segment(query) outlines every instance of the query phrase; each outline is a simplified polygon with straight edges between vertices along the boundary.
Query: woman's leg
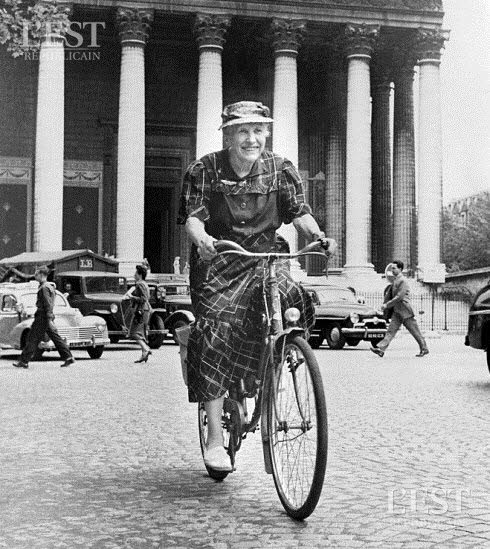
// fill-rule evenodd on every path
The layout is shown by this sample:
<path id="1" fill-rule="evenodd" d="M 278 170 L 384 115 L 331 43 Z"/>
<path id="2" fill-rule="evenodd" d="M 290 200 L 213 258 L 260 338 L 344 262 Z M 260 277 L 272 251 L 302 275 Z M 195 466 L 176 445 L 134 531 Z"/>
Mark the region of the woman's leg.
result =
<path id="1" fill-rule="evenodd" d="M 146 353 L 149 349 L 148 345 L 147 345 L 143 339 L 138 339 L 137 342 L 140 347 L 142 351 L 142 352 Z"/>
<path id="2" fill-rule="evenodd" d="M 208 429 L 207 446 L 208 450 L 217 446 L 223 446 L 222 421 L 222 414 L 224 399 L 224 395 L 212 401 L 205 402 L 204 405 L 208 420 Z"/>

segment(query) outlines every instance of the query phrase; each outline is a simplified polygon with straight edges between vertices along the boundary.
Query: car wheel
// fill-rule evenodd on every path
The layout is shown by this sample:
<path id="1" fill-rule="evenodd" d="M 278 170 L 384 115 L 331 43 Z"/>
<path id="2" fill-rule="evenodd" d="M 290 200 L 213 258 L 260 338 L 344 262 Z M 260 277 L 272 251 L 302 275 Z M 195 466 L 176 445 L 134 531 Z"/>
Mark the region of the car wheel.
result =
<path id="1" fill-rule="evenodd" d="M 346 337 L 346 342 L 349 346 L 353 347 L 357 346 L 360 342 L 360 340 L 359 339 L 347 338 Z"/>
<path id="2" fill-rule="evenodd" d="M 178 343 L 178 342 L 175 336 L 175 330 L 182 327 L 187 326 L 190 324 L 188 321 L 182 319 L 178 319 L 171 327 L 171 333 L 173 338 L 176 343 Z"/>
<path id="3" fill-rule="evenodd" d="M 165 334 L 154 334 L 149 336 L 148 341 L 149 347 L 152 349 L 158 349 L 162 345 L 165 338 Z M 164 330 L 164 323 L 161 317 L 154 313 L 150 319 L 149 325 L 150 329 L 159 330 Z"/>
<path id="4" fill-rule="evenodd" d="M 323 343 L 324 337 L 314 335 L 309 338 L 308 342 L 311 347 L 311 348 L 316 349 L 320 348 L 321 344 Z"/>
<path id="5" fill-rule="evenodd" d="M 326 335 L 327 342 L 330 348 L 334 350 L 338 350 L 342 349 L 345 345 L 346 341 L 344 336 L 341 331 L 341 327 L 339 323 L 332 324 L 327 330 Z"/>
<path id="6" fill-rule="evenodd" d="M 120 338 L 119 336 L 111 335 L 109 337 L 111 343 L 115 344 L 119 342 Z"/>
<path id="7" fill-rule="evenodd" d="M 88 347 L 87 350 L 88 353 L 91 359 L 99 359 L 102 355 L 104 350 L 104 346 L 96 346 L 94 347 Z"/>

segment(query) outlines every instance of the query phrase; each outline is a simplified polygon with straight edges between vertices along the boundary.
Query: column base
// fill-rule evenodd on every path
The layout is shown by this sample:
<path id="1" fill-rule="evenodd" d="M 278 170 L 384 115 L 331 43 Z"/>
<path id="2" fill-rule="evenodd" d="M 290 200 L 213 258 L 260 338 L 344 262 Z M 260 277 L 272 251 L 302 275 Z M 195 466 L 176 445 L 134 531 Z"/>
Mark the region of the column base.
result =
<path id="1" fill-rule="evenodd" d="M 301 281 L 305 279 L 307 275 L 306 271 L 302 269 L 301 265 L 297 259 L 293 259 L 289 261 L 290 267 L 290 273 L 292 278 L 296 281 Z"/>
<path id="2" fill-rule="evenodd" d="M 129 277 L 133 277 L 134 275 L 136 266 L 142 264 L 142 260 L 134 260 L 122 259 L 118 259 L 119 263 L 118 271 L 122 276 Z"/>
<path id="3" fill-rule="evenodd" d="M 346 285 L 353 287 L 358 293 L 369 292 L 383 291 L 387 284 L 387 282 L 383 275 L 376 273 L 374 265 L 368 263 L 364 264 L 345 264 L 341 276 L 344 280 Z"/>
<path id="4" fill-rule="evenodd" d="M 418 281 L 430 284 L 441 284 L 445 282 L 445 278 L 446 272 L 445 264 L 439 263 L 428 263 L 417 266 L 416 275 Z"/>
<path id="5" fill-rule="evenodd" d="M 343 270 L 344 274 L 348 276 L 348 275 L 352 274 L 359 275 L 367 275 L 376 274 L 374 267 L 374 265 L 370 263 L 364 264 L 345 264 Z"/>

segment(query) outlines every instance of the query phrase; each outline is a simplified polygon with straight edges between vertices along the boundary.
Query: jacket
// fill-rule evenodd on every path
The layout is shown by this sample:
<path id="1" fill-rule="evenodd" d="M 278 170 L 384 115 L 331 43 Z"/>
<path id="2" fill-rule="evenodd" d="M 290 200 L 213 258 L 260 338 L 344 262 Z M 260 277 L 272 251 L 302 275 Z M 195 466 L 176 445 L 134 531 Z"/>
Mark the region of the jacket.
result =
<path id="1" fill-rule="evenodd" d="M 35 316 L 42 317 L 52 320 L 54 319 L 54 315 L 53 310 L 56 294 L 55 290 L 52 284 L 45 282 L 40 285 L 37 294 L 37 298 L 36 305 L 37 309 L 35 315 Z"/>
<path id="2" fill-rule="evenodd" d="M 411 305 L 409 297 L 410 288 L 407 279 L 400 273 L 395 279 L 392 285 L 392 298 L 385 303 L 385 306 L 389 309 L 393 309 L 393 312 L 404 319 L 413 317 L 415 314 Z"/>

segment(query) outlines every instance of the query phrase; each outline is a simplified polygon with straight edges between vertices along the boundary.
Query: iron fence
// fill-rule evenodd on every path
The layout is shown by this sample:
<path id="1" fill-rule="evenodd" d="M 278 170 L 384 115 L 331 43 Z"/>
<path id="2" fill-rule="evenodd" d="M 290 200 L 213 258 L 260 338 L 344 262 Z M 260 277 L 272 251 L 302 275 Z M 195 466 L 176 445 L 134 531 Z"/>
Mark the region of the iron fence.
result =
<path id="1" fill-rule="evenodd" d="M 425 294 L 412 294 L 410 298 L 417 320 L 422 331 L 432 330 L 433 331 L 444 331 L 456 333 L 466 333 L 468 324 L 468 314 L 470 306 L 470 300 L 464 297 L 444 296 L 434 292 Z M 368 305 L 378 309 L 383 302 L 383 292 L 363 292 L 362 295 Z"/>

